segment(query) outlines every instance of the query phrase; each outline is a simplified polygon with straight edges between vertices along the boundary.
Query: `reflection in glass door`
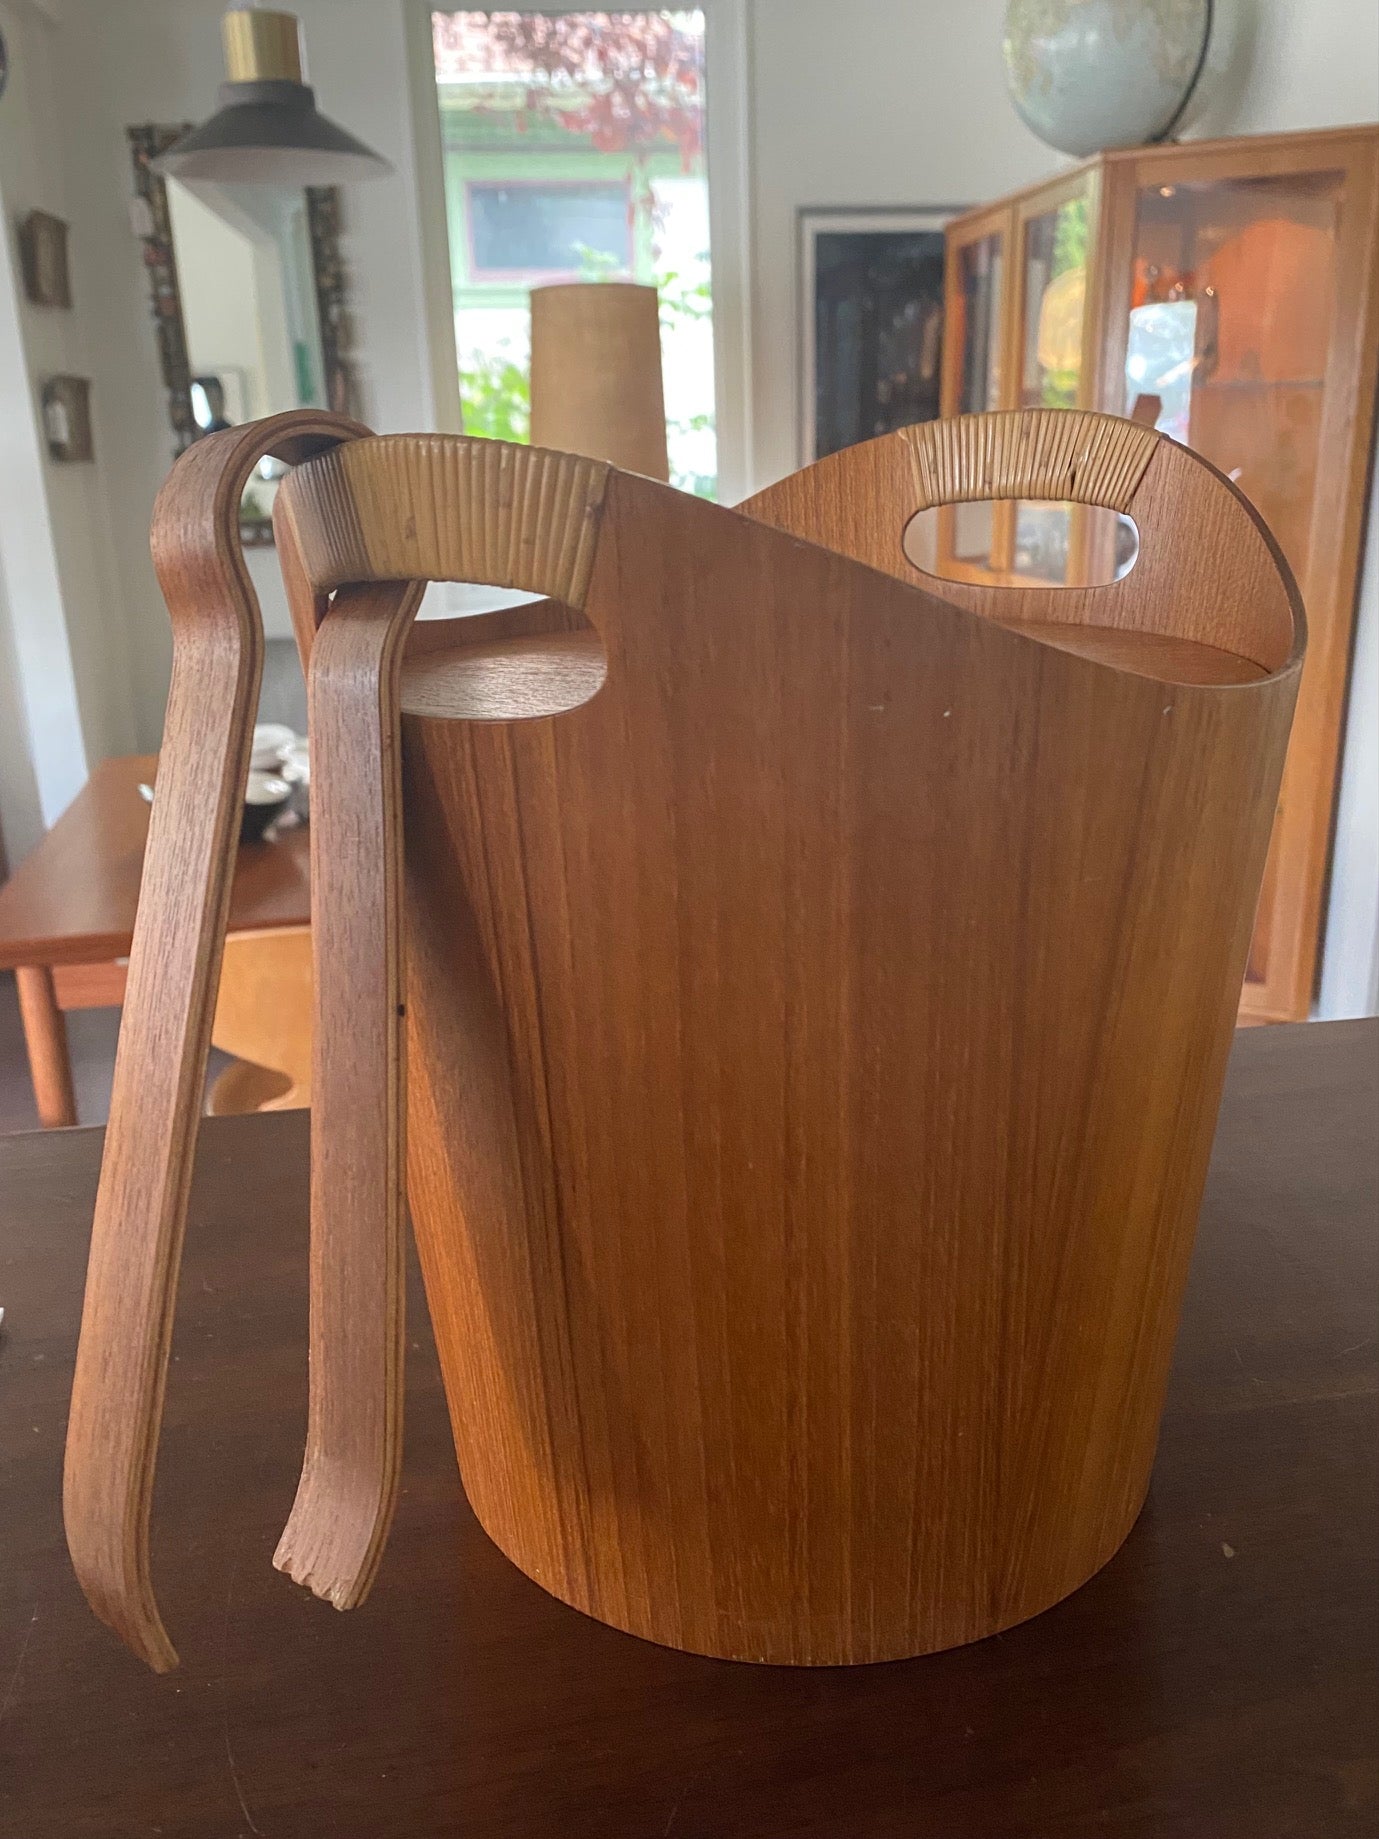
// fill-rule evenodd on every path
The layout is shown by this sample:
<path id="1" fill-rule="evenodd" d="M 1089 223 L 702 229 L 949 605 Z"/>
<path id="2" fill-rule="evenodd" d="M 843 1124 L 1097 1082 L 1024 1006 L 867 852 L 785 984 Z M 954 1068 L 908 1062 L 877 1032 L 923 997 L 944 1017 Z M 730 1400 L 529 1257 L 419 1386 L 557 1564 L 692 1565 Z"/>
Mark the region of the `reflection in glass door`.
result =
<path id="1" fill-rule="evenodd" d="M 1051 209 L 1024 220 L 1021 239 L 1022 342 L 1019 399 L 1021 407 L 1071 409 L 1083 403 L 1083 337 L 1086 305 L 1091 211 L 1086 185 Z M 1090 516 L 1064 504 L 1022 502 L 1016 507 L 1010 568 L 1020 578 L 1058 584 L 1084 579 L 1076 549 L 1084 539 Z"/>
<path id="2" fill-rule="evenodd" d="M 1341 195 L 1340 174 L 1314 173 L 1145 187 L 1137 196 L 1133 275 L 1125 369 L 1126 412 L 1144 398 L 1159 398 L 1157 426 L 1198 450 L 1237 482 L 1267 520 L 1300 580 L 1306 576 L 1315 506 L 1323 389 L 1329 359 Z"/>
<path id="3" fill-rule="evenodd" d="M 1305 605 L 1313 594 L 1309 573 L 1315 558 L 1323 573 L 1330 558 L 1312 553 L 1317 520 L 1324 392 L 1331 354 L 1344 177 L 1337 171 L 1296 172 L 1142 186 L 1136 194 L 1133 261 L 1124 376 L 1126 410 L 1156 411 L 1156 426 L 1202 453 L 1238 484 L 1266 520 L 1298 578 Z M 1247 983 L 1270 984 L 1281 871 L 1275 833 L 1247 967 Z M 1296 733 L 1311 719 L 1306 678 Z M 1290 780 L 1285 776 L 1282 806 L 1288 805 Z"/>

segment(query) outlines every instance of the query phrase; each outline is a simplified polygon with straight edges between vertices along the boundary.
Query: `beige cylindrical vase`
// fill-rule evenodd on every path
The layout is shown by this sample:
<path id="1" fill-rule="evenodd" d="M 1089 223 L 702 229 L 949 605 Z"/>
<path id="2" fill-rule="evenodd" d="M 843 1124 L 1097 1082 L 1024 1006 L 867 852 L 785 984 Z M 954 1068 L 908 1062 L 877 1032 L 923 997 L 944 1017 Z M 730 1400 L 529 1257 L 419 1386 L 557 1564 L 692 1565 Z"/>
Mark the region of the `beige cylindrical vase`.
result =
<path id="1" fill-rule="evenodd" d="M 664 481 L 669 477 L 661 362 L 658 296 L 654 287 L 625 283 L 575 283 L 533 288 L 531 296 L 531 444 L 605 460 L 624 469 Z"/>

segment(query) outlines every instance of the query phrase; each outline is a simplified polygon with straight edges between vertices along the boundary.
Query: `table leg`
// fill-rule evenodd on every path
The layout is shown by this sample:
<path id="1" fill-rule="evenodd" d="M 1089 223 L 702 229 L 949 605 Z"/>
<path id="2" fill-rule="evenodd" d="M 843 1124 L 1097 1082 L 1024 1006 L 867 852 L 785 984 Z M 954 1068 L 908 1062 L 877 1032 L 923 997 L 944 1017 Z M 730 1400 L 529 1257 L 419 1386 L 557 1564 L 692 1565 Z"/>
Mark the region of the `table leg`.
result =
<path id="1" fill-rule="evenodd" d="M 75 1125 L 77 1120 L 66 1026 L 56 999 L 52 971 L 48 966 L 19 966 L 15 972 L 22 1023 L 40 1122 L 46 1128 Z"/>

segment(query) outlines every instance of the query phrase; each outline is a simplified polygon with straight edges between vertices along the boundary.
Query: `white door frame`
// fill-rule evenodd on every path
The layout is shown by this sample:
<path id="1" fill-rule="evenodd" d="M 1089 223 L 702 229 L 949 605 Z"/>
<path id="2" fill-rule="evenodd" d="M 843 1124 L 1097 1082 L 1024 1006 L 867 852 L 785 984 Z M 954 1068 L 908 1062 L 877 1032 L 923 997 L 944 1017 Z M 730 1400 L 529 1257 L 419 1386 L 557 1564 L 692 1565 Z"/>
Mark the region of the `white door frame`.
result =
<path id="1" fill-rule="evenodd" d="M 707 134 L 719 501 L 734 506 L 755 490 L 753 454 L 752 267 L 753 162 L 751 128 L 751 65 L 750 0 L 698 0 L 706 17 Z"/>

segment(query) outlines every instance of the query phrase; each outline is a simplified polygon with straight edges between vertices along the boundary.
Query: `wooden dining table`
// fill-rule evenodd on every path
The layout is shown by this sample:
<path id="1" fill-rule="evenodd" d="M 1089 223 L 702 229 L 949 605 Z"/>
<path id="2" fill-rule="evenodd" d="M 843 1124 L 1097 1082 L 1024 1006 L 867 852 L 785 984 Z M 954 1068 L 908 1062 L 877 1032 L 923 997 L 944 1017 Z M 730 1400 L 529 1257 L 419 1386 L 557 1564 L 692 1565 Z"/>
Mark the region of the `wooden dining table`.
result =
<path id="1" fill-rule="evenodd" d="M 1372 1839 L 1379 1826 L 1374 1704 L 1379 1635 L 1376 1522 L 1376 1267 L 1379 1263 L 1379 1021 L 1251 1030 L 1236 1037 L 1149 1501 L 1123 1549 L 1082 1590 L 1034 1620 L 973 1645 L 903 1663 L 796 1670 L 708 1660 L 627 1637 L 562 1605 L 506 1561 L 478 1527 L 462 1492 L 420 1282 L 410 1285 L 404 1492 L 379 1580 L 366 1606 L 342 1616 L 291 1585 L 270 1562 L 295 1486 L 306 1424 L 307 1114 L 212 1119 L 202 1124 L 155 1502 L 154 1575 L 183 1666 L 162 1678 L 145 1671 L 87 1611 L 66 1559 L 60 1513 L 62 1447 L 101 1133 L 36 1133 L 0 1140 L 0 1833 L 18 1839 L 942 1839 Z"/>
<path id="2" fill-rule="evenodd" d="M 138 787 L 155 779 L 156 755 L 112 757 L 97 765 L 81 793 L 0 888 L 0 969 L 15 971 L 25 1043 L 40 1121 L 46 1128 L 77 1123 L 65 1014 L 73 1010 L 117 1006 L 122 1002 L 148 829 L 149 807 Z M 231 934 L 304 926 L 310 919 L 308 831 L 299 828 L 280 832 L 272 841 L 240 846 L 232 890 L 228 929 Z"/>

